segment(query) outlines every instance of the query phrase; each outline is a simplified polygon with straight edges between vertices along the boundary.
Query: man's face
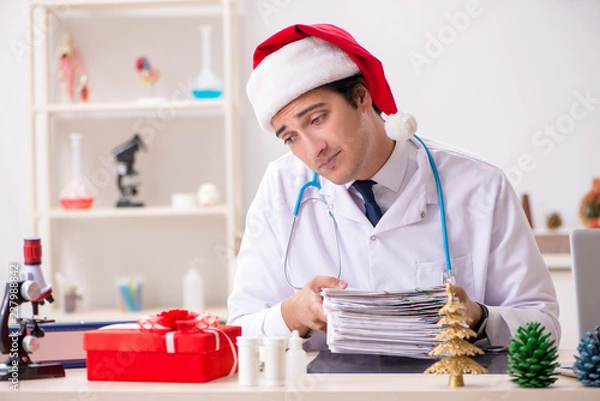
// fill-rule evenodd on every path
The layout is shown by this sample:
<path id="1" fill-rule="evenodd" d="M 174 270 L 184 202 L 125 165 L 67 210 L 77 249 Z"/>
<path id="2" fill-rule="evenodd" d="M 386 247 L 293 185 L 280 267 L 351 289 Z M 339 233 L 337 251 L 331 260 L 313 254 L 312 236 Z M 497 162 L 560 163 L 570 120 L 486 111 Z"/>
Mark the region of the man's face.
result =
<path id="1" fill-rule="evenodd" d="M 308 92 L 292 101 L 275 115 L 271 122 L 278 138 L 288 145 L 291 151 L 311 169 L 335 184 L 343 184 L 358 179 L 368 179 L 375 171 L 371 172 L 370 165 L 373 161 L 371 157 L 374 142 L 372 118 L 373 112 L 368 91 L 364 91 L 368 99 L 360 98 L 357 102 L 358 108 L 355 108 L 347 102 L 343 96 L 329 89 L 319 88 Z"/>

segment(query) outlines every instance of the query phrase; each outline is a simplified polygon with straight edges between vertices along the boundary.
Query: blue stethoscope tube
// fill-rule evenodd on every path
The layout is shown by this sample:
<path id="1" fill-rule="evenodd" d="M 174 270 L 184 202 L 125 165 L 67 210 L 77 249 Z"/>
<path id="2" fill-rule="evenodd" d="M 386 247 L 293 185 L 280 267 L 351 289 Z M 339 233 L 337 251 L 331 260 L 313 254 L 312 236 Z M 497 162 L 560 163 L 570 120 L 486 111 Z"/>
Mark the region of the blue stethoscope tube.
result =
<path id="1" fill-rule="evenodd" d="M 425 144 L 417 135 L 412 135 L 423 147 L 426 153 L 435 179 L 439 202 L 443 244 L 445 257 L 446 267 L 442 277 L 442 284 L 452 279 L 451 273 L 452 269 L 451 264 L 447 231 L 445 207 L 442 187 L 441 182 L 436 164 L 428 148 Z M 295 289 L 301 289 L 301 287 L 295 286 L 291 281 L 288 272 L 288 258 L 290 246 L 295 225 L 302 202 L 304 193 L 306 189 L 312 186 L 321 190 L 321 185 L 318 180 L 319 175 L 315 172 L 312 179 L 304 184 L 299 191 L 293 212 L 293 218 L 285 254 L 284 259 L 284 274 L 287 281 L 290 286 Z M 336 236 L 338 259 L 338 269 L 337 278 L 341 278 L 341 259 L 339 241 L 336 221 L 330 209 L 329 214 L 332 219 Z"/>
<path id="2" fill-rule="evenodd" d="M 416 139 L 420 142 L 427 154 L 432 170 L 436 184 L 438 196 L 438 200 L 440 209 L 440 216 L 442 231 L 442 235 L 444 250 L 446 265 L 446 269 L 443 282 L 447 279 L 451 279 L 450 273 L 452 269 L 449 250 L 449 244 L 447 232 L 445 206 L 441 182 L 436 164 L 428 148 L 422 140 L 417 135 L 413 135 L 415 139 Z"/>
<path id="3" fill-rule="evenodd" d="M 315 172 L 311 181 L 306 182 L 300 189 L 297 198 L 293 213 L 294 218 L 298 216 L 299 210 L 301 205 L 304 192 L 308 187 L 313 186 L 317 188 L 317 189 L 321 189 L 321 185 L 318 180 L 318 173 Z"/>

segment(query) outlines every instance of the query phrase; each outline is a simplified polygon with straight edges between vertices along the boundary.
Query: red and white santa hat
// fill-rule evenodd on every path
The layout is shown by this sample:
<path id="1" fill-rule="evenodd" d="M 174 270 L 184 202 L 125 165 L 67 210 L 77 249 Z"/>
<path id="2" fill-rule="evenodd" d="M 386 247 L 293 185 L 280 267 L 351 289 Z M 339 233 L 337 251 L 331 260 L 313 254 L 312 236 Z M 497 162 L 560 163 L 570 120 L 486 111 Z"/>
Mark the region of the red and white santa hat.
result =
<path id="1" fill-rule="evenodd" d="M 348 32 L 336 26 L 328 24 L 302 25 L 298 24 L 286 28 L 267 39 L 256 48 L 253 58 L 253 69 L 246 88 L 247 94 L 252 104 L 260 126 L 267 132 L 273 132 L 270 122 L 274 115 L 289 103 L 306 92 L 332 82 L 361 73 L 375 105 L 383 112 L 389 116 L 397 113 L 397 107 L 380 61 L 360 45 L 356 41 Z M 416 122 L 413 117 L 406 113 L 399 114 L 386 120 L 386 129 L 389 124 L 394 125 L 394 139 L 408 138 L 416 131 Z"/>

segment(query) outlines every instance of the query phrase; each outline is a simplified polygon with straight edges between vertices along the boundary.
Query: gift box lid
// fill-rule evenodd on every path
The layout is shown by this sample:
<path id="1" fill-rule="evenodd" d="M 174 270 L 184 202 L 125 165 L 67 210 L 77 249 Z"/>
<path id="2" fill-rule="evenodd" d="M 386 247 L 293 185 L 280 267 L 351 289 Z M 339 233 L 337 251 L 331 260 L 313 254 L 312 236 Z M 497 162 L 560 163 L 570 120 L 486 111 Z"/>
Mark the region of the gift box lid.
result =
<path id="1" fill-rule="evenodd" d="M 168 341 L 173 341 L 174 349 L 177 353 L 198 353 L 202 354 L 230 347 L 235 344 L 235 338 L 241 335 L 241 326 L 220 325 L 201 331 L 190 332 L 170 331 L 164 330 L 160 331 L 142 330 L 138 324 L 133 324 L 107 326 L 101 329 L 84 333 L 84 350 L 89 351 L 115 351 L 138 352 L 167 352 Z"/>

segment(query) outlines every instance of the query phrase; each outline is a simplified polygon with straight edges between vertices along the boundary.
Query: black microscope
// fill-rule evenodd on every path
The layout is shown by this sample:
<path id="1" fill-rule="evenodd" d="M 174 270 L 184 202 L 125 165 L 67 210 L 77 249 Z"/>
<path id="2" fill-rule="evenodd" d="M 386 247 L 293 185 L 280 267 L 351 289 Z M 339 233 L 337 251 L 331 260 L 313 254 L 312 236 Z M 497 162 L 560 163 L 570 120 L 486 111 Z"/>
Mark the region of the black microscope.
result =
<path id="1" fill-rule="evenodd" d="M 115 149 L 113 153 L 119 163 L 117 183 L 121 195 L 116 204 L 117 207 L 142 207 L 145 203 L 134 200 L 138 193 L 138 187 L 141 183 L 138 173 L 133 168 L 135 154 L 140 148 L 146 150 L 146 147 L 138 134 L 135 134 L 133 138 Z"/>
<path id="2" fill-rule="evenodd" d="M 28 356 L 39 348 L 39 338 L 44 337 L 44 332 L 39 324 L 54 322 L 50 320 L 37 318 L 39 306 L 47 301 L 50 303 L 54 301 L 52 294 L 52 288 L 44 279 L 41 267 L 41 244 L 40 239 L 25 239 L 24 251 L 25 261 L 21 267 L 16 263 L 10 264 L 9 279 L 6 285 L 4 296 L 0 311 L 0 351 L 4 354 L 9 354 L 8 358 L 2 365 L 0 362 L 0 380 L 16 381 L 30 379 L 61 377 L 65 376 L 64 368 L 61 364 L 51 363 L 34 363 Z M 19 306 L 27 302 L 31 302 L 33 318 L 19 318 Z"/>

